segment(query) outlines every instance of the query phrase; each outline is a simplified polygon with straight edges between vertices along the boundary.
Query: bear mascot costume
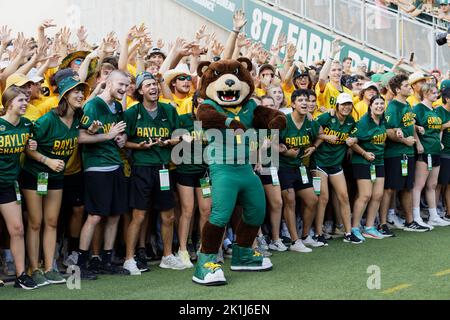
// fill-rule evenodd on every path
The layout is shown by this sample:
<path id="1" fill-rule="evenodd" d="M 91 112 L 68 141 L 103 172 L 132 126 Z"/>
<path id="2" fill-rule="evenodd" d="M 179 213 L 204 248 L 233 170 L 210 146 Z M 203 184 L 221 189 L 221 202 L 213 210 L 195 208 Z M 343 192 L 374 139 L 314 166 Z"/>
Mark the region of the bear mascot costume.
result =
<path id="1" fill-rule="evenodd" d="M 203 229 L 201 247 L 193 278 L 193 283 L 210 286 L 227 284 L 221 265 L 217 264 L 217 255 L 221 246 L 225 230 L 237 203 L 243 208 L 243 216 L 235 231 L 237 241 L 232 247 L 231 271 L 263 271 L 272 269 L 271 261 L 253 250 L 252 246 L 259 229 L 264 220 L 266 211 L 265 194 L 261 181 L 254 172 L 249 160 L 249 151 L 250 143 L 243 137 L 248 129 L 276 129 L 281 130 L 286 127 L 286 118 L 284 114 L 276 110 L 259 106 L 251 98 L 255 88 L 251 74 L 252 64 L 248 58 L 240 58 L 236 60 L 222 60 L 215 62 L 201 62 L 198 68 L 198 75 L 202 78 L 198 96 L 205 100 L 199 106 L 197 112 L 197 120 L 201 122 L 209 141 L 209 154 L 208 161 L 212 186 L 212 214 Z M 209 128 L 221 133 L 223 139 L 210 139 Z M 239 150 L 245 149 L 244 156 L 239 156 Z"/>

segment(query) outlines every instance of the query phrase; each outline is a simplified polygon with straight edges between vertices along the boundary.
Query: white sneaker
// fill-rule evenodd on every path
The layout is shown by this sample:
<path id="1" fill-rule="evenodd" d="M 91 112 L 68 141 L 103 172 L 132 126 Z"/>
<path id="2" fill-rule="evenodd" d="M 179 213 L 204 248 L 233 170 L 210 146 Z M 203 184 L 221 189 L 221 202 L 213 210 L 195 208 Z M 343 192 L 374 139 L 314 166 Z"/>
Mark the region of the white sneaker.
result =
<path id="1" fill-rule="evenodd" d="M 179 259 L 181 259 L 182 262 L 186 268 L 193 268 L 194 266 L 191 261 L 190 259 L 190 255 L 188 251 L 178 251 L 178 255 Z"/>
<path id="2" fill-rule="evenodd" d="M 389 215 L 387 221 L 390 227 L 402 230 L 404 229 L 405 220 L 399 217 L 398 215 L 394 214 L 393 215 Z"/>
<path id="3" fill-rule="evenodd" d="M 271 241 L 271 243 L 269 245 L 269 249 L 275 251 L 283 252 L 288 250 L 288 249 L 284 244 L 281 239 L 279 239 L 275 241 Z"/>
<path id="4" fill-rule="evenodd" d="M 434 228 L 434 227 L 430 225 L 425 223 L 422 218 L 423 217 L 418 216 L 420 217 L 415 217 L 414 220 L 415 221 L 420 225 L 424 227 L 429 228 L 431 230 L 435 229 Z"/>
<path id="5" fill-rule="evenodd" d="M 258 246 L 259 247 L 263 249 L 264 250 L 269 250 L 269 247 L 264 236 L 265 235 L 261 235 L 256 238 Z"/>
<path id="6" fill-rule="evenodd" d="M 289 250 L 292 251 L 306 253 L 312 252 L 312 249 L 308 248 L 304 245 L 300 239 L 298 239 L 290 246 Z"/>
<path id="7" fill-rule="evenodd" d="M 164 269 L 183 270 L 186 268 L 180 258 L 173 256 L 175 255 L 169 255 L 171 256 L 163 257 L 162 258 L 159 267 Z"/>
<path id="8" fill-rule="evenodd" d="M 314 248 L 317 247 L 322 247 L 326 245 L 322 242 L 314 240 L 311 236 L 309 236 L 304 240 L 302 240 L 302 241 L 305 246 L 309 246 Z"/>
<path id="9" fill-rule="evenodd" d="M 435 216 L 437 217 L 430 218 L 428 222 L 429 225 L 432 226 L 439 226 L 443 227 L 450 226 L 450 222 L 446 221 L 438 216 Z"/>
<path id="10" fill-rule="evenodd" d="M 129 271 L 131 276 L 132 274 L 133 276 L 137 275 L 141 275 L 141 272 L 137 266 L 137 264 L 135 260 L 134 259 L 130 259 L 125 261 L 123 267 L 124 269 Z"/>

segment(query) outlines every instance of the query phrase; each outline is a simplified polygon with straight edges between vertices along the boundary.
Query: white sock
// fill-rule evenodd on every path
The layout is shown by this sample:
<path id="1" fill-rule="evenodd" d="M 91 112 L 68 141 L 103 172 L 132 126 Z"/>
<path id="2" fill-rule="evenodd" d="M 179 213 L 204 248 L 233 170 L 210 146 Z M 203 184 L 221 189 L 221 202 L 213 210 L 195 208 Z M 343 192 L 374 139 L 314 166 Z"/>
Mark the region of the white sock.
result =
<path id="1" fill-rule="evenodd" d="M 428 212 L 429 210 L 430 220 L 438 219 L 440 218 L 437 212 L 437 208 L 430 208 L 429 207 Z"/>
<path id="2" fill-rule="evenodd" d="M 420 215 L 420 207 L 416 208 L 413 208 L 413 217 L 415 221 L 418 219 L 420 220 L 421 216 Z"/>
<path id="3" fill-rule="evenodd" d="M 395 209 L 389 209 L 388 212 L 389 217 L 390 216 L 394 216 L 395 214 Z"/>

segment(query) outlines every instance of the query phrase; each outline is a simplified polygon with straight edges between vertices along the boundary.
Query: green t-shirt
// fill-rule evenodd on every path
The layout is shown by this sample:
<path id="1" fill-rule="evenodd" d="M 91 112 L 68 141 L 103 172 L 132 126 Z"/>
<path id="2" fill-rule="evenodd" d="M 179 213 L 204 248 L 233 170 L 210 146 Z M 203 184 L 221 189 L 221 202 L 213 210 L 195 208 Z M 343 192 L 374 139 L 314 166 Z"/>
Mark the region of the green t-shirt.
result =
<path id="1" fill-rule="evenodd" d="M 78 146 L 78 141 L 80 120 L 75 118 L 70 128 L 64 123 L 56 113 L 52 111 L 41 117 L 34 123 L 33 134 L 33 139 L 37 141 L 38 146 L 37 151 L 50 159 L 63 160 L 66 164 Z M 25 161 L 23 169 L 28 172 L 37 177 L 39 173 L 44 172 L 49 173 L 49 179 L 62 180 L 64 177 L 64 171 L 59 173 L 53 171 L 46 165 L 27 157 Z"/>
<path id="2" fill-rule="evenodd" d="M 285 156 L 280 153 L 280 167 L 288 167 L 297 168 L 303 165 L 303 159 L 301 158 L 304 154 L 304 151 L 313 144 L 317 137 L 320 129 L 320 126 L 318 122 L 310 120 L 306 117 L 300 129 L 297 127 L 292 117 L 292 113 L 287 116 L 287 127 L 280 132 L 280 137 L 281 143 L 285 144 L 288 149 L 298 148 L 300 151 L 298 157 L 294 158 Z"/>
<path id="3" fill-rule="evenodd" d="M 246 128 L 245 135 L 241 135 L 235 136 L 234 130 L 228 129 L 223 129 L 219 130 L 214 133 L 215 130 L 208 130 L 207 135 L 209 143 L 206 152 L 208 156 L 207 162 L 209 165 L 214 164 L 249 164 L 251 149 L 256 150 L 258 143 L 258 138 L 256 130 L 252 130 L 253 124 L 254 112 L 257 107 L 256 103 L 252 99 L 240 108 L 235 108 L 235 110 L 224 109 L 212 100 L 206 100 L 203 104 L 211 105 L 219 112 L 225 115 L 229 118 L 240 121 Z"/>
<path id="4" fill-rule="evenodd" d="M 441 153 L 446 156 L 450 156 L 450 128 L 448 128 L 443 131 L 442 137 L 442 141 L 441 141 L 444 146 L 444 148 Z M 441 119 L 442 119 L 442 123 L 444 124 L 450 121 L 450 112 L 446 110 L 443 106 L 439 106 L 441 107 L 435 108 L 436 112 Z"/>
<path id="5" fill-rule="evenodd" d="M 198 128 L 194 126 L 194 120 L 192 112 L 188 112 L 184 114 L 178 113 L 179 121 L 180 128 L 188 131 L 191 135 L 194 141 L 191 143 L 189 152 L 180 154 L 183 158 L 183 163 L 177 166 L 177 171 L 182 173 L 191 174 L 204 172 L 208 167 L 204 159 L 203 154 L 208 144 L 208 141 L 204 132 L 202 128 Z"/>
<path id="6" fill-rule="evenodd" d="M 319 147 L 317 151 L 314 154 L 314 160 L 316 165 L 320 167 L 326 167 L 341 166 L 347 151 L 347 146 L 346 141 L 353 130 L 355 126 L 355 122 L 352 116 L 347 116 L 342 125 L 336 116 L 331 116 L 330 113 L 325 113 L 317 118 L 317 122 L 322 126 L 324 135 L 335 136 L 339 137 L 336 143 L 332 144 L 324 141 Z"/>
<path id="7" fill-rule="evenodd" d="M 355 152 L 352 157 L 352 163 L 355 164 L 366 164 L 364 165 L 373 164 L 379 166 L 384 165 L 384 150 L 387 137 L 385 125 L 384 120 L 381 120 L 379 125 L 377 125 L 370 115 L 367 112 L 360 120 L 356 125 L 356 127 L 352 133 L 351 132 L 351 137 L 354 137 L 358 139 L 358 145 L 367 152 L 372 152 L 375 156 L 375 160 L 372 162 L 370 162 L 365 159 L 359 154 Z"/>
<path id="8" fill-rule="evenodd" d="M 414 136 L 414 121 L 415 115 L 412 109 L 408 103 L 404 104 L 396 100 L 392 100 L 388 105 L 385 113 L 386 123 L 386 129 L 402 129 L 404 137 Z M 386 143 L 385 154 L 385 158 L 401 157 L 404 155 L 411 157 L 414 156 L 414 146 L 410 147 L 405 144 L 387 139 Z"/>
<path id="9" fill-rule="evenodd" d="M 1 118 L 0 119 L 0 189 L 6 189 L 11 187 L 18 179 L 20 172 L 20 157 L 23 152 L 32 133 L 32 122 L 26 118 L 22 117 L 16 126 Z"/>
<path id="10" fill-rule="evenodd" d="M 141 103 L 135 105 L 127 110 L 124 115 L 127 125 L 128 141 L 139 144 L 144 141 L 149 141 L 149 138 L 161 138 L 170 139 L 173 133 L 179 126 L 179 120 L 175 108 L 170 105 L 158 102 L 157 115 L 154 120 L 149 113 Z M 146 150 L 133 150 L 132 158 L 133 160 L 133 166 L 152 166 L 169 165 L 171 158 L 171 152 L 172 148 L 168 147 L 161 147 L 156 145 Z"/>
<path id="11" fill-rule="evenodd" d="M 430 109 L 422 103 L 418 103 L 414 108 L 416 123 L 418 126 L 422 126 L 425 130 L 424 134 L 418 134 L 420 141 L 423 146 L 425 154 L 438 155 L 441 153 L 441 145 L 440 134 L 443 122 L 441 118 L 435 109 Z"/>
<path id="12" fill-rule="evenodd" d="M 81 128 L 87 130 L 92 125 L 93 121 L 100 121 L 104 126 L 97 131 L 97 134 L 107 134 L 109 131 L 113 123 L 118 123 L 123 120 L 123 110 L 121 104 L 115 100 L 113 107 L 116 113 L 113 113 L 105 101 L 100 96 L 88 101 L 84 107 L 84 115 L 81 122 Z M 93 144 L 84 144 L 82 153 L 84 168 L 87 169 L 95 167 L 101 167 L 122 166 L 123 162 L 119 152 L 119 148 L 114 140 L 111 140 Z"/>

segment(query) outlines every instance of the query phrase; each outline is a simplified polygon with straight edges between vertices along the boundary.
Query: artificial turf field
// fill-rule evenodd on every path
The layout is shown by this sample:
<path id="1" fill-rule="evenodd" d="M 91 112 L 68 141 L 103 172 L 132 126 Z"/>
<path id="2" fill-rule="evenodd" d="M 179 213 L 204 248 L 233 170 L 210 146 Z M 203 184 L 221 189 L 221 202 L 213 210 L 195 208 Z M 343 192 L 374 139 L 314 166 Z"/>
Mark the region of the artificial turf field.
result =
<path id="1" fill-rule="evenodd" d="M 230 272 L 229 267 L 230 259 L 226 259 L 224 271 L 229 285 L 220 287 L 202 287 L 191 282 L 192 269 L 181 271 L 164 270 L 152 265 L 151 272 L 136 277 L 126 276 L 101 276 L 97 281 L 82 281 L 80 290 L 70 290 L 64 285 L 54 285 L 31 291 L 19 290 L 9 285 L 0 289 L 0 300 L 142 300 L 295 300 L 316 299 L 325 300 L 372 299 L 376 300 L 395 299 L 450 299 L 450 226 L 421 234 L 395 230 L 398 237 L 381 240 L 366 239 L 366 243 L 359 245 L 343 243 L 342 238 L 330 241 L 329 247 L 315 249 L 307 254 L 293 252 L 275 253 L 272 258 L 274 268 L 272 272 L 254 273 Z M 381 271 L 381 290 L 371 290 L 367 289 L 367 281 L 371 274 L 366 273 L 370 265 L 377 265 Z M 249 292 L 249 287 L 255 288 Z"/>

